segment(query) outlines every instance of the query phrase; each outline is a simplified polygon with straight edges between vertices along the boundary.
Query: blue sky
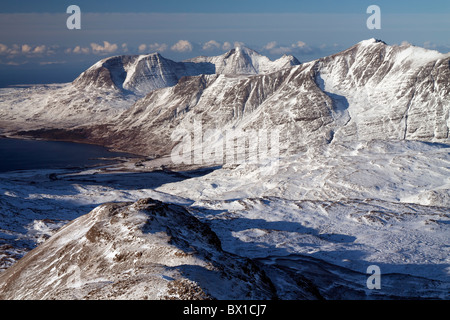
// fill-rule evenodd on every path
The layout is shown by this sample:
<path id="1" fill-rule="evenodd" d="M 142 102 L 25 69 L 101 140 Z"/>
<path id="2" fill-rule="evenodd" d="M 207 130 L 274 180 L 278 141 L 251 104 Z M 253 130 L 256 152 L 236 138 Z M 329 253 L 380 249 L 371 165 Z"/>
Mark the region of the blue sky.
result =
<path id="1" fill-rule="evenodd" d="M 231 0 L 221 1 L 209 0 L 187 1 L 165 0 L 153 1 L 143 0 L 109 1 L 62 0 L 40 1 L 23 0 L 19 1 L 3 0 L 0 10 L 0 86 L 17 83 L 56 82 L 69 82 L 85 69 L 103 57 L 120 54 L 134 54 L 158 51 L 163 55 L 174 60 L 180 60 L 199 55 L 215 55 L 225 52 L 239 43 L 254 49 L 274 59 L 284 54 L 293 54 L 301 61 L 307 61 L 345 49 L 362 40 L 374 37 L 381 39 L 390 44 L 399 44 L 406 41 L 416 45 L 445 52 L 450 51 L 450 0 L 409 1 L 361 0 L 337 1 L 333 0 L 310 1 L 288 0 L 269 1 L 265 0 Z M 68 30 L 66 26 L 68 15 L 65 8 L 76 3 L 81 9 L 81 30 Z M 370 15 L 366 13 L 367 6 L 377 4 L 381 9 L 381 30 L 369 30 L 366 26 L 366 21 Z"/>
<path id="2" fill-rule="evenodd" d="M 13 1 L 3 0 L 0 12 L 6 13 L 41 12 L 59 13 L 72 3 L 84 8 L 84 12 L 95 12 L 99 13 L 110 12 L 149 12 L 172 13 L 295 13 L 359 13 L 361 7 L 366 8 L 372 4 L 381 6 L 391 13 L 436 13 L 449 12 L 450 4 L 449 0 L 432 0 L 428 1 L 418 0 L 400 0 L 392 1 L 380 0 L 376 1 L 354 0 L 339 1 L 333 0 L 308 1 L 296 0 L 229 0 L 225 1 L 209 0 L 136 0 L 121 1 L 101 0 L 92 1 L 80 0 L 51 0 L 43 1 L 29 0 Z"/>

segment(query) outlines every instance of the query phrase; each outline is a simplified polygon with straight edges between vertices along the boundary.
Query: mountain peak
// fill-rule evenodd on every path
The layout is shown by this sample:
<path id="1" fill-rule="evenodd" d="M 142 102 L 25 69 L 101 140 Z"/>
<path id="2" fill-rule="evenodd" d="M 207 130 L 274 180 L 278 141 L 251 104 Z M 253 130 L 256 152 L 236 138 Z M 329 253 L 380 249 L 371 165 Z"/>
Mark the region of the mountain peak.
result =
<path id="1" fill-rule="evenodd" d="M 382 40 L 374 38 L 369 38 L 371 39 L 364 40 L 358 43 L 358 45 L 365 46 L 376 44 L 380 43 L 381 44 L 387 45 L 387 43 Z"/>
<path id="2" fill-rule="evenodd" d="M 237 44 L 239 45 L 236 45 L 234 49 L 235 49 L 236 52 L 242 54 L 242 53 L 251 54 L 256 54 L 261 55 L 256 51 L 243 45 Z"/>
<path id="3" fill-rule="evenodd" d="M 140 55 L 138 56 L 142 58 L 147 57 L 152 57 L 160 59 L 166 59 L 158 52 L 151 52 L 153 53 L 142 54 L 144 55 Z"/>
<path id="4" fill-rule="evenodd" d="M 210 57 L 203 60 L 213 63 L 216 68 L 216 73 L 223 74 L 264 74 L 274 72 L 282 69 L 301 64 L 293 55 L 286 55 L 274 61 L 272 61 L 267 57 L 252 49 L 238 44 L 236 47 L 225 53 L 219 56 Z"/>
<path id="5" fill-rule="evenodd" d="M 444 54 L 437 51 L 428 49 L 405 42 L 399 45 L 389 45 L 385 42 L 378 39 L 373 38 L 361 41 L 350 49 L 357 49 L 362 56 L 374 54 L 377 52 L 390 52 L 389 56 L 392 62 L 399 62 L 410 61 L 410 63 L 416 66 L 422 66 L 432 61 L 448 58 L 450 54 Z"/>

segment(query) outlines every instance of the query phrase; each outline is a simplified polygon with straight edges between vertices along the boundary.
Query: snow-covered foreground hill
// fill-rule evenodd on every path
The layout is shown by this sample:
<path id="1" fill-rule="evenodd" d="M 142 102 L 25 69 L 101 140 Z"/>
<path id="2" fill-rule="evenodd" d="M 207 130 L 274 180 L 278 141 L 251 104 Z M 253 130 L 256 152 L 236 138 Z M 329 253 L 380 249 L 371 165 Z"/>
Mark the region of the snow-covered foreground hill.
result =
<path id="1" fill-rule="evenodd" d="M 271 299 L 275 297 L 275 291 L 272 284 L 259 267 L 250 260 L 224 252 L 221 248 L 220 241 L 210 228 L 188 213 L 185 208 L 151 199 L 141 199 L 134 203 L 119 203 L 103 205 L 65 226 L 47 241 L 27 255 L 12 268 L 1 274 L 0 288 L 0 299 L 106 299 L 110 298 L 129 299 L 202 299 L 215 298 L 238 299 L 242 297 L 249 299 Z"/>

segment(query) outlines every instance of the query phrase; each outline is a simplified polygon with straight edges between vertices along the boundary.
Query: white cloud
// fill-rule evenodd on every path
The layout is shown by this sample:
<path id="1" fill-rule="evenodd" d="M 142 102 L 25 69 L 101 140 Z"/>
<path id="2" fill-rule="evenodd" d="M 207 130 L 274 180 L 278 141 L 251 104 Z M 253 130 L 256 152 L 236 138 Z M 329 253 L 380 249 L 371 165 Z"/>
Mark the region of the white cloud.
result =
<path id="1" fill-rule="evenodd" d="M 86 47 L 84 47 L 76 46 L 72 51 L 73 53 L 80 54 L 86 54 L 90 53 L 90 49 Z"/>
<path id="2" fill-rule="evenodd" d="M 41 54 L 46 52 L 47 47 L 44 45 L 38 45 L 40 46 L 36 46 L 32 52 L 37 54 Z"/>
<path id="3" fill-rule="evenodd" d="M 307 47 L 306 43 L 302 41 L 299 41 L 291 45 L 294 48 L 303 48 Z"/>
<path id="4" fill-rule="evenodd" d="M 227 41 L 225 41 L 222 45 L 221 43 L 214 40 L 211 40 L 203 44 L 202 49 L 206 51 L 221 50 L 228 51 L 234 48 L 235 47 L 244 46 L 246 45 L 242 42 L 235 41 L 233 44 Z"/>
<path id="5" fill-rule="evenodd" d="M 402 46 L 410 46 L 411 44 L 407 41 L 401 41 L 403 42 L 399 45 Z"/>
<path id="6" fill-rule="evenodd" d="M 173 51 L 182 52 L 190 52 L 193 50 L 193 46 L 192 45 L 189 41 L 185 40 L 180 40 L 175 44 L 171 47 L 172 52 Z"/>
<path id="7" fill-rule="evenodd" d="M 309 53 L 313 51 L 313 49 L 303 41 L 298 41 L 288 46 L 278 46 L 276 42 L 274 41 L 273 41 L 268 43 L 263 47 L 263 49 L 269 51 L 271 55 L 272 54 L 277 55 L 289 54 L 302 53 Z"/>
<path id="8" fill-rule="evenodd" d="M 126 43 L 124 43 L 120 46 L 122 47 L 122 51 L 124 52 L 128 52 L 128 47 Z"/>
<path id="9" fill-rule="evenodd" d="M 152 43 L 154 44 L 145 45 L 147 44 L 142 44 L 138 46 L 138 49 L 140 53 L 146 52 L 146 51 L 151 53 L 156 52 L 161 52 L 159 53 L 166 51 L 168 47 L 167 44 L 163 43 Z"/>
<path id="10" fill-rule="evenodd" d="M 4 64 L 12 66 L 16 66 L 23 65 L 28 63 L 28 61 L 17 62 L 15 61 L 9 61 L 5 63 Z"/>
<path id="11" fill-rule="evenodd" d="M 141 51 L 141 53 L 146 51 L 147 47 L 147 45 L 145 44 L 140 44 L 142 45 L 139 45 L 138 50 L 140 53 Z"/>
<path id="12" fill-rule="evenodd" d="M 112 44 L 107 41 L 103 41 L 104 45 L 103 46 L 96 43 L 90 43 L 93 53 L 98 54 L 109 54 L 114 52 L 117 51 L 118 47 L 117 44 Z"/>
<path id="13" fill-rule="evenodd" d="M 5 54 L 9 52 L 9 50 L 8 46 L 5 45 L 0 43 L 0 54 Z"/>
<path id="14" fill-rule="evenodd" d="M 425 41 L 427 42 L 424 42 L 423 46 L 425 49 L 434 50 L 438 51 L 442 53 L 449 53 L 450 49 L 450 46 L 448 45 L 443 44 L 439 45 L 430 41 Z"/>
<path id="15" fill-rule="evenodd" d="M 204 43 L 202 49 L 207 51 L 220 49 L 221 47 L 220 43 L 214 40 L 207 41 L 209 42 Z"/>
<path id="16" fill-rule="evenodd" d="M 44 45 L 40 45 L 33 48 L 33 47 L 27 44 L 17 45 L 19 44 L 14 44 L 10 47 L 6 45 L 2 44 L 0 44 L 0 54 L 6 54 L 12 56 L 23 55 L 38 54 L 45 53 L 47 49 L 48 48 Z"/>
<path id="17" fill-rule="evenodd" d="M 292 47 L 281 46 L 279 47 L 275 47 L 269 50 L 271 54 L 275 54 L 280 55 L 292 53 L 293 49 Z"/>
<path id="18" fill-rule="evenodd" d="M 20 53 L 21 53 L 22 49 L 21 51 L 21 46 L 17 45 L 18 44 L 13 44 L 11 49 L 9 49 L 8 53 L 12 55 L 16 55 Z"/>
<path id="19" fill-rule="evenodd" d="M 224 42 L 223 47 L 222 45 L 222 49 L 228 51 L 232 49 L 232 46 L 230 42 Z"/>
<path id="20" fill-rule="evenodd" d="M 304 42 L 302 41 L 297 41 L 297 42 L 291 45 L 294 50 L 294 52 L 303 53 L 310 53 L 314 51 L 311 47 Z"/>
<path id="21" fill-rule="evenodd" d="M 276 41 L 272 41 L 272 42 L 267 43 L 263 48 L 267 50 L 270 50 L 275 48 L 277 44 L 277 42 Z"/>
<path id="22" fill-rule="evenodd" d="M 42 61 L 44 62 L 39 62 L 40 65 L 51 65 L 64 64 L 68 62 L 64 61 Z"/>
<path id="23" fill-rule="evenodd" d="M 29 53 L 31 51 L 32 47 L 26 44 L 23 44 L 21 47 L 21 52 L 24 53 Z"/>
<path id="24" fill-rule="evenodd" d="M 163 52 L 167 50 L 168 46 L 167 44 L 163 43 L 162 44 L 158 43 L 152 43 L 154 44 L 149 44 L 148 47 L 150 52 Z"/>
<path id="25" fill-rule="evenodd" d="M 52 55 L 58 53 L 56 52 L 60 51 L 60 46 L 58 45 L 50 45 L 52 46 L 47 46 L 46 52 L 48 55 Z"/>
<path id="26" fill-rule="evenodd" d="M 434 49 L 436 48 L 436 44 L 435 44 L 430 41 L 426 41 L 425 43 L 424 41 L 423 47 L 427 49 Z M 0 51 L 1 53 L 1 49 Z"/>
<path id="27" fill-rule="evenodd" d="M 0 44 L 0 54 L 21 55 L 21 54 L 25 55 L 38 54 L 38 55 L 46 53 L 54 53 L 54 51 L 49 49 L 46 45 L 38 45 L 34 47 L 27 44 L 25 44 L 19 45 L 15 44 L 11 47 L 5 46 L 7 45 Z"/>

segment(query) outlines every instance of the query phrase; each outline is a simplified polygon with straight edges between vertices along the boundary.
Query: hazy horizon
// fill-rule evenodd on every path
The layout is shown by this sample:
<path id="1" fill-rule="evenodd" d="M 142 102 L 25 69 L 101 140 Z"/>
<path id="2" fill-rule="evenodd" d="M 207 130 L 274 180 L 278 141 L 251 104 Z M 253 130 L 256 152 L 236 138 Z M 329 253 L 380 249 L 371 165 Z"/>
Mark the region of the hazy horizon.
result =
<path id="1" fill-rule="evenodd" d="M 450 51 L 450 41 L 448 37 L 450 2 L 441 0 L 425 3 L 421 1 L 364 1 L 351 0 L 340 2 L 326 0 L 322 2 L 285 0 L 279 1 L 231 0 L 226 3 L 202 0 L 180 2 L 175 0 L 157 1 L 132 0 L 125 2 L 98 1 L 92 2 L 81 0 L 76 2 L 80 9 L 80 29 L 68 29 L 66 22 L 71 16 L 66 9 L 74 3 L 64 0 L 33 1 L 25 0 L 19 3 L 7 0 L 3 2 L 0 14 L 0 87 L 17 84 L 69 82 L 91 65 L 103 58 L 114 55 L 159 52 L 165 57 L 177 61 L 202 55 L 212 56 L 221 54 L 231 49 L 236 44 L 243 44 L 274 60 L 285 54 L 292 54 L 302 62 L 309 61 L 341 51 L 363 40 L 373 38 L 381 39 L 391 45 L 405 42 L 446 53 Z M 381 29 L 369 29 L 365 23 L 371 15 L 366 9 L 373 4 L 379 6 L 381 13 Z"/>

